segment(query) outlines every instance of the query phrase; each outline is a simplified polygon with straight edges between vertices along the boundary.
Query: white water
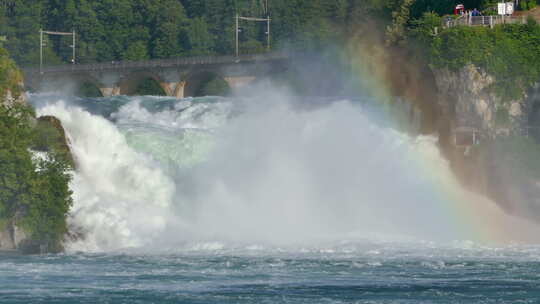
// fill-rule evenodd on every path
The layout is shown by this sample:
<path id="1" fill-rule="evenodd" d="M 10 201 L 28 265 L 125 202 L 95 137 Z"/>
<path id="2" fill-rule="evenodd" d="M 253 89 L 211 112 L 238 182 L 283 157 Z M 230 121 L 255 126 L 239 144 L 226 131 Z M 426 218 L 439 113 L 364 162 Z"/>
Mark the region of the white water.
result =
<path id="1" fill-rule="evenodd" d="M 349 238 L 420 239 L 443 241 L 468 239 L 471 232 L 451 212 L 452 199 L 471 199 L 471 195 L 461 189 L 438 150 L 434 137 L 411 137 L 375 123 L 371 114 L 347 101 L 335 103 L 310 111 L 293 110 L 283 96 L 266 96 L 248 103 L 239 114 L 231 116 L 234 101 L 192 104 L 188 101 L 172 102 L 175 106 L 152 113 L 141 106 L 140 101 L 157 100 L 147 97 L 133 98 L 113 115 L 115 123 L 85 111 L 64 101 L 50 103 L 37 109 L 40 115 L 55 115 L 61 120 L 69 136 L 78 167 L 72 183 L 75 201 L 71 221 L 85 231 L 86 238 L 68 245 L 72 250 L 105 251 L 133 247 L 171 247 L 188 242 L 220 247 L 223 242 L 255 244 L 301 244 Z M 507 225 L 516 225 L 516 220 L 507 218 L 492 203 L 479 200 L 486 217 L 495 217 Z"/>

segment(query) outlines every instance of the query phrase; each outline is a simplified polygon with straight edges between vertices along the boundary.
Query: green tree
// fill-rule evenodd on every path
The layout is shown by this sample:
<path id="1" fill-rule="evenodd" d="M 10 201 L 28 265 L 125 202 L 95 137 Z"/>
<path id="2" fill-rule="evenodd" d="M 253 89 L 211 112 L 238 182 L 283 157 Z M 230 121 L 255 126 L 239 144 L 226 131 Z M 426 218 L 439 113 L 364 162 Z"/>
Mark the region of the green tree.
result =
<path id="1" fill-rule="evenodd" d="M 187 46 L 190 50 L 190 54 L 195 55 L 205 55 L 213 53 L 213 48 L 214 48 L 212 35 L 210 34 L 208 25 L 205 20 L 201 17 L 196 17 L 191 19 L 189 25 L 187 29 L 187 38 L 188 42 Z"/>
<path id="2" fill-rule="evenodd" d="M 20 84 L 22 83 L 22 74 L 17 68 L 13 60 L 9 58 L 7 50 L 0 48 L 0 96 L 6 96 L 8 90 L 14 97 L 18 97 L 21 92 Z"/>
<path id="3" fill-rule="evenodd" d="M 165 58 L 179 56 L 184 52 L 183 46 L 181 44 L 181 35 L 183 31 L 183 28 L 187 26 L 187 18 L 183 7 L 181 3 L 175 0 L 164 0 L 159 2 L 159 8 L 155 20 L 154 31 L 151 44 L 153 45 L 152 52 L 153 57 L 158 58 Z"/>
<path id="4" fill-rule="evenodd" d="M 22 227 L 31 233 L 33 239 L 48 243 L 52 251 L 58 251 L 62 250 L 61 245 L 64 236 L 68 233 L 68 229 L 66 219 L 73 202 L 71 197 L 72 193 L 69 187 L 71 176 L 67 173 L 70 167 L 63 159 L 53 153 L 48 155 L 47 159 L 37 161 L 36 171 L 33 172 L 33 181 L 30 188 L 31 198 L 31 202 L 25 207 L 21 221 Z"/>
<path id="5" fill-rule="evenodd" d="M 34 168 L 28 148 L 31 142 L 32 132 L 29 122 L 32 113 L 27 109 L 19 105 L 10 108 L 0 105 L 0 218 L 6 219 L 10 219 L 25 211 L 32 202 L 32 193 L 31 189 L 34 178 Z"/>
<path id="6" fill-rule="evenodd" d="M 73 20 L 73 27 L 76 31 L 77 37 L 77 61 L 80 63 L 85 63 L 106 60 L 110 60 L 111 58 L 105 58 L 99 57 L 98 44 L 108 36 L 105 33 L 105 27 L 98 18 L 92 2 L 87 0 L 77 0 L 76 7 L 78 8 L 75 16 Z"/>
<path id="7" fill-rule="evenodd" d="M 125 60 L 145 60 L 149 58 L 148 49 L 146 43 L 143 41 L 138 41 L 131 43 L 124 53 L 122 57 Z"/>
<path id="8" fill-rule="evenodd" d="M 7 27 L 3 28 L 3 34 L 7 36 L 8 42 L 5 46 L 13 57 L 19 64 L 30 65 L 35 65 L 39 63 L 39 32 L 41 25 L 41 16 L 43 8 L 43 1 L 31 1 L 15 0 L 12 4 L 11 9 L 5 13 L 7 17 L 8 23 Z M 44 58 L 49 62 L 56 63 L 60 61 L 54 52 L 52 42 L 48 39 L 45 40 Z"/>
<path id="9" fill-rule="evenodd" d="M 48 242 L 54 252 L 61 250 L 61 243 L 67 231 L 67 224 L 66 219 L 72 203 L 71 192 L 68 187 L 71 177 L 68 172 L 70 165 L 60 156 L 53 152 L 49 153 L 48 158 L 41 160 L 33 160 L 30 152 L 33 142 L 35 131 L 32 126 L 34 113 L 26 105 L 16 104 L 10 107 L 0 106 L 0 219 L 4 222 L 15 222 L 29 234 L 32 240 L 40 242 Z"/>

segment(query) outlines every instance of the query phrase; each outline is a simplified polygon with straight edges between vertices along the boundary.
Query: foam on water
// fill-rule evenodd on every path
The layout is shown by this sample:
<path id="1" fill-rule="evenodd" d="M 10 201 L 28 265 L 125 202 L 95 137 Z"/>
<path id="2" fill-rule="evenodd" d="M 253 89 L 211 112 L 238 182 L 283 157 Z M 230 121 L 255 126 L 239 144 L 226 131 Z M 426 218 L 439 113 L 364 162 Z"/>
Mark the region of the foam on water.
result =
<path id="1" fill-rule="evenodd" d="M 91 303 L 102 302 L 135 303 L 373 303 L 538 303 L 540 296 L 538 285 L 540 261 L 540 250 L 539 246 L 499 247 L 462 246 L 458 245 L 436 246 L 430 243 L 402 244 L 391 242 L 354 243 L 344 242 L 330 247 L 308 248 L 304 250 L 280 250 L 274 247 L 231 249 L 216 243 L 183 249 L 174 253 L 150 254 L 142 252 L 116 253 L 87 253 L 41 256 L 0 256 L 0 298 L 3 303 Z"/>

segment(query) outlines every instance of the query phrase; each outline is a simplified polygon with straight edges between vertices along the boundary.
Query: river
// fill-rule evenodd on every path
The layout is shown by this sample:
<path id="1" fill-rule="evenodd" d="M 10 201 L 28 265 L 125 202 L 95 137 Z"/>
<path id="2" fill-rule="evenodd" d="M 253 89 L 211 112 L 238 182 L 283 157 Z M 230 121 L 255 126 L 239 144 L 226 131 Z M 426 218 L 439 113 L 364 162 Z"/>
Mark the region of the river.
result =
<path id="1" fill-rule="evenodd" d="M 434 137 L 414 134 L 415 121 L 406 126 L 394 114 L 363 98 L 312 103 L 277 92 L 261 92 L 260 96 L 239 98 L 203 97 L 177 100 L 165 97 L 117 97 L 89 99 L 43 94 L 30 96 L 40 115 L 54 115 L 63 122 L 77 166 L 71 185 L 75 201 L 69 220 L 71 228 L 83 236 L 67 242 L 65 255 L 20 256 L 0 255 L 0 298 L 2 303 L 439 303 L 537 303 L 540 299 L 540 253 L 538 225 L 504 214 L 493 202 L 463 190 L 441 155 Z"/>

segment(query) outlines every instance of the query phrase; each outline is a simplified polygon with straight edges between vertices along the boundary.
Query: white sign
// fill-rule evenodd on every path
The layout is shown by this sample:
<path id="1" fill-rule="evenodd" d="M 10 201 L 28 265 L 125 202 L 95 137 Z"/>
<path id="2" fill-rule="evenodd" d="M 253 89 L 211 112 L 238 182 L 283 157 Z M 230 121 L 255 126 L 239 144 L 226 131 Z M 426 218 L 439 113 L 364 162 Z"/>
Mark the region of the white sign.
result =
<path id="1" fill-rule="evenodd" d="M 498 14 L 501 15 L 506 15 L 506 3 L 498 3 Z"/>
<path id="2" fill-rule="evenodd" d="M 506 5 L 506 14 L 508 15 L 512 15 L 514 12 L 514 3 L 512 2 L 507 2 Z"/>

